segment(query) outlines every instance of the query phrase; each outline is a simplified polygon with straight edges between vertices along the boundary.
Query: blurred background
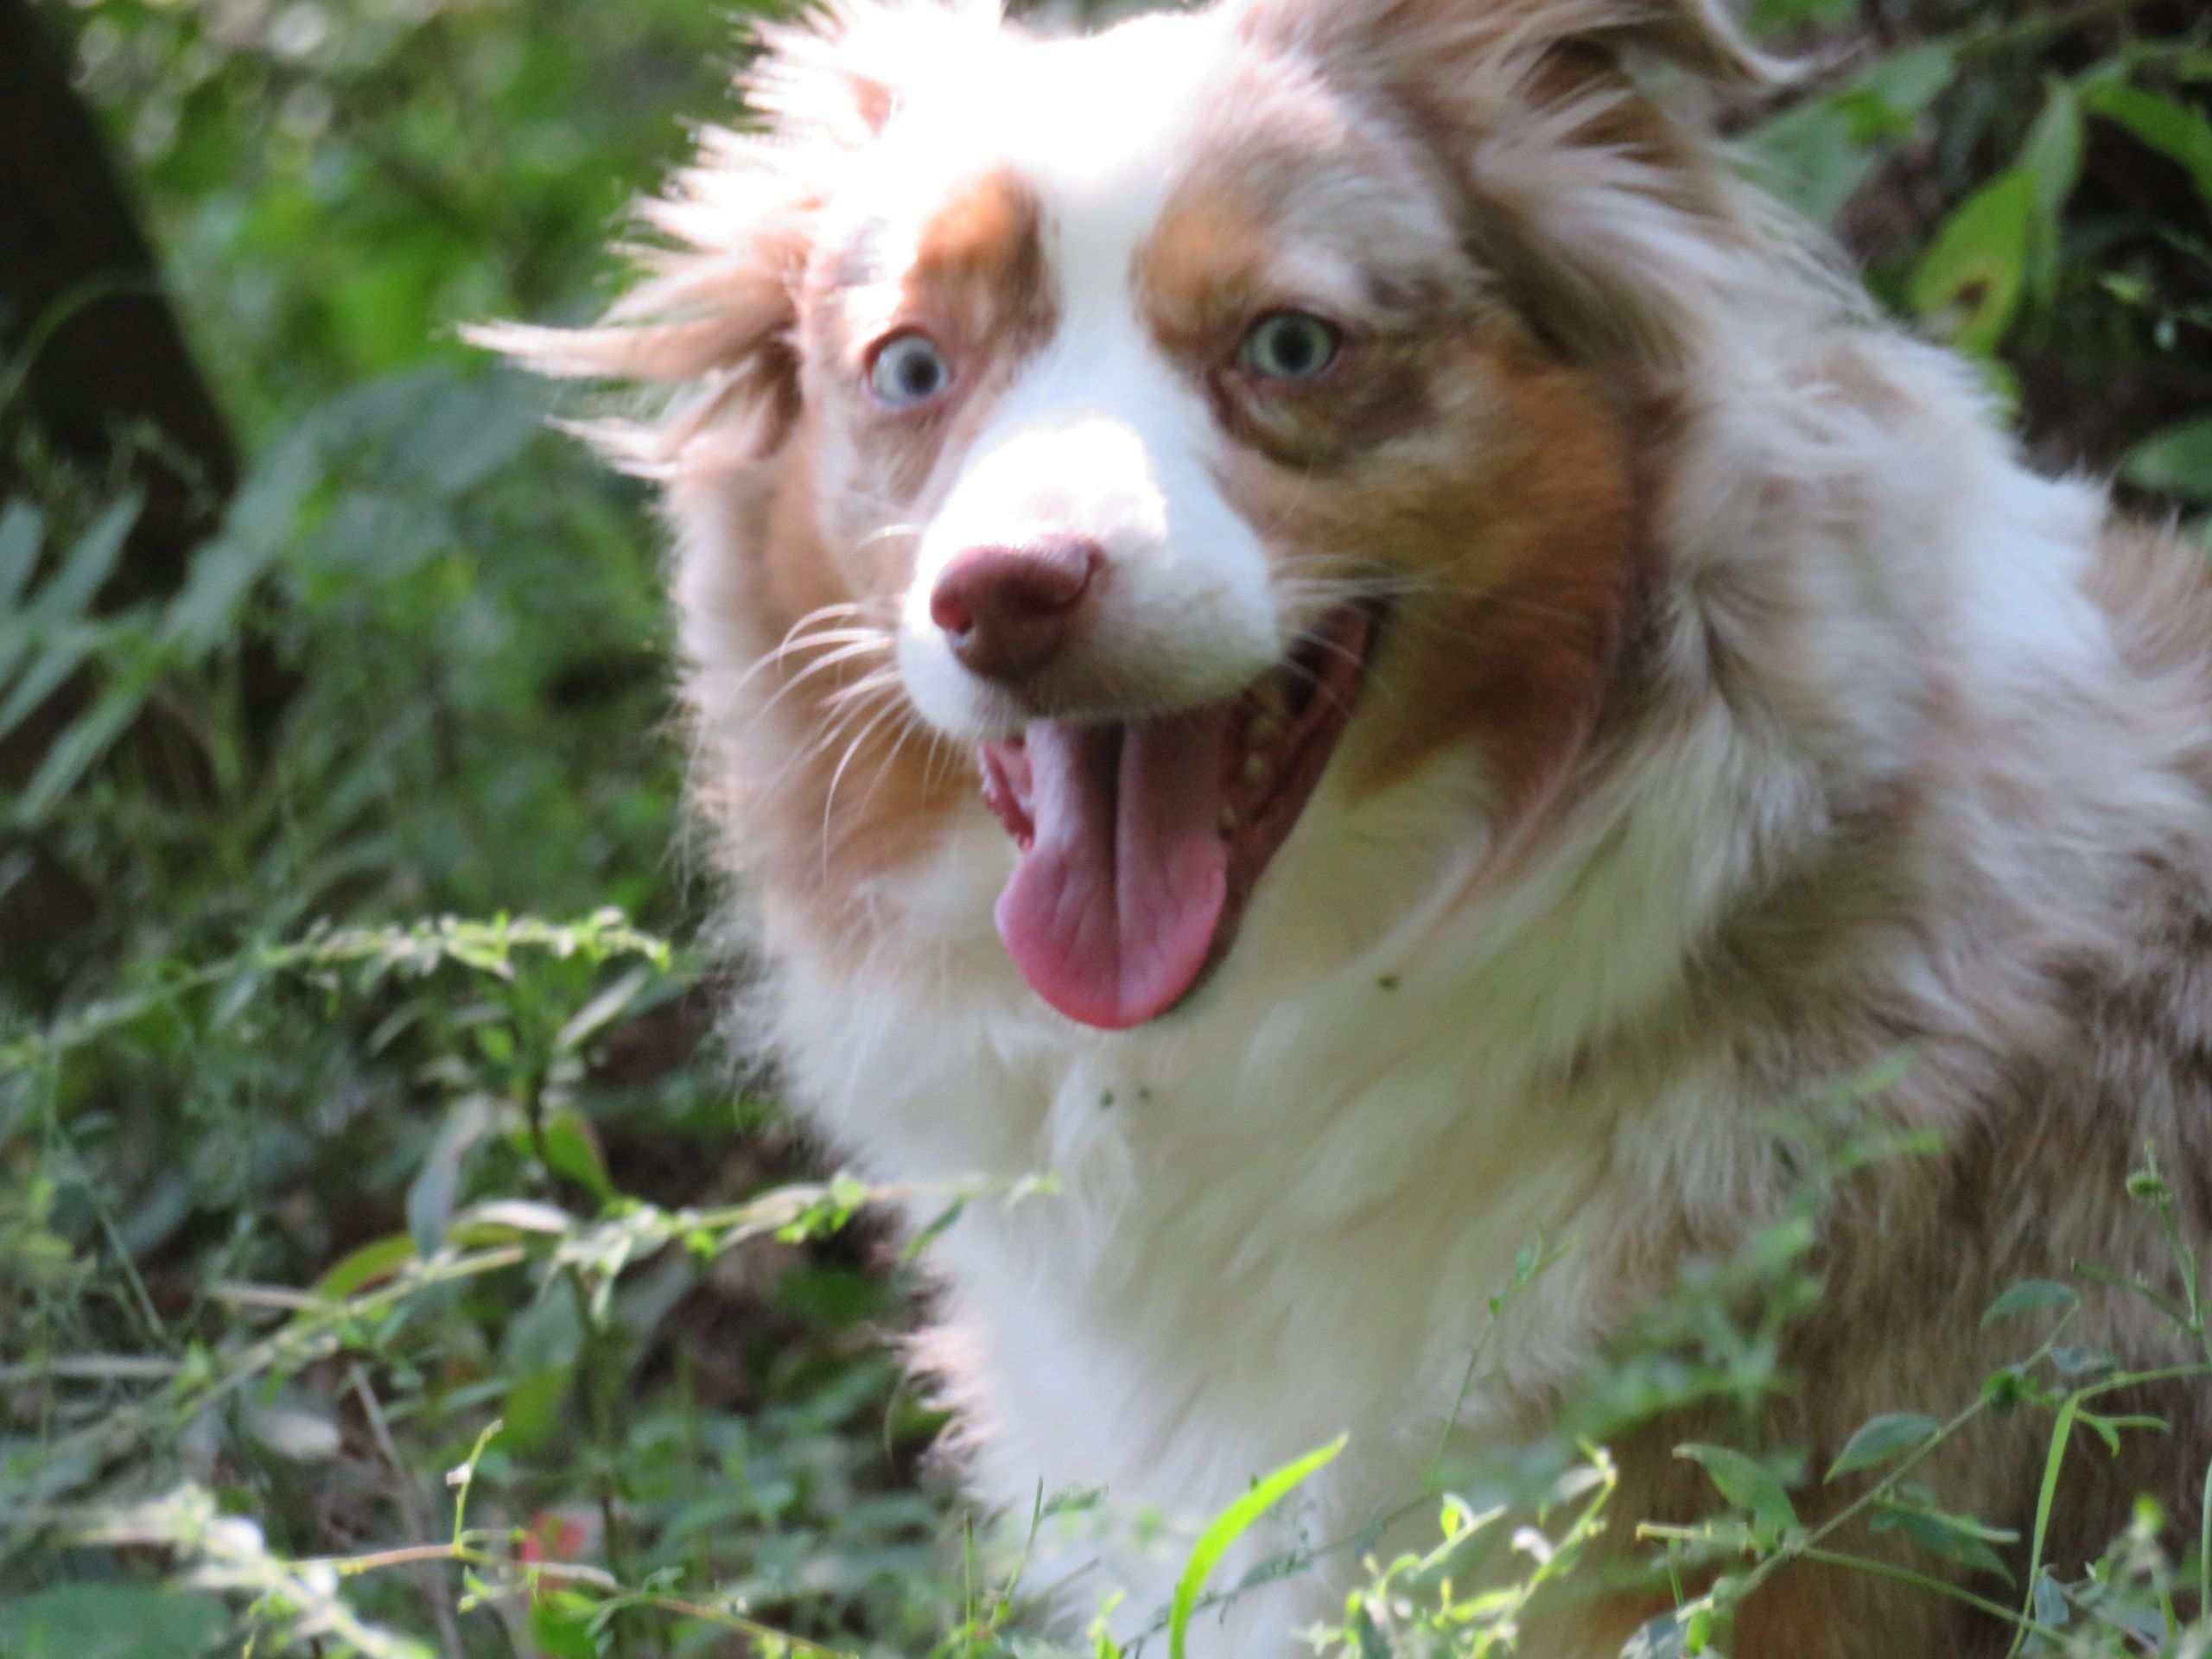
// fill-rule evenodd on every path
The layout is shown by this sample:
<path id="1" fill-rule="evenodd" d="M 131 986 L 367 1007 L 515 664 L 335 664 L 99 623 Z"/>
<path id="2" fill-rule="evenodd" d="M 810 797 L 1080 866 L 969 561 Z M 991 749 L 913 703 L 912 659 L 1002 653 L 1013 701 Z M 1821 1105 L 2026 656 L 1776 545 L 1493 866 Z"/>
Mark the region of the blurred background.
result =
<path id="1" fill-rule="evenodd" d="M 237 1650 L 248 1618 L 263 1652 L 666 1656 L 753 1651 L 752 1619 L 852 1652 L 995 1654 L 1019 1606 L 968 1559 L 965 1519 L 926 1467 L 938 1418 L 901 1384 L 891 1344 L 912 1318 L 897 1254 L 819 1170 L 712 1027 L 719 987 L 696 941 L 714 888 L 683 849 L 656 531 L 641 494 L 542 425 L 551 400 L 460 344 L 457 326 L 493 317 L 581 321 L 613 292 L 624 207 L 684 154 L 688 122 L 727 118 L 745 14 L 723 0 L 0 0 L 0 1659 L 181 1659 Z M 2114 473 L 2131 506 L 2186 517 L 2212 505 L 2212 13 L 2198 0 L 1939 4 L 1931 0 L 1758 0 L 1754 29 L 1819 66 L 1803 89 L 1727 114 L 1749 166 L 1848 243 L 1884 304 L 1980 359 L 2043 464 Z M 468 1571 L 377 1553 L 462 1540 Z"/>

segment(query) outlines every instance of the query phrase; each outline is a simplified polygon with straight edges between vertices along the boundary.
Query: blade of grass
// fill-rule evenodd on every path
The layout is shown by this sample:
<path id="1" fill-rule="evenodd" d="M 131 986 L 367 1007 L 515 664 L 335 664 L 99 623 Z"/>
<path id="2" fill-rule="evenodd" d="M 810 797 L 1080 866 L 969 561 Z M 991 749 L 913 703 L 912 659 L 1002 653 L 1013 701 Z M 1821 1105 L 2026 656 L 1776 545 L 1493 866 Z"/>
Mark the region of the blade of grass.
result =
<path id="1" fill-rule="evenodd" d="M 1218 1516 L 1199 1536 L 1174 1592 L 1168 1633 L 1169 1659 L 1185 1659 L 1187 1628 L 1209 1576 L 1228 1550 L 1278 1502 L 1335 1459 L 1348 1443 L 1348 1433 L 1285 1465 L 1255 1482 L 1251 1488 Z"/>
<path id="2" fill-rule="evenodd" d="M 2015 1659 L 2027 1639 L 2034 1613 L 2033 1590 L 2040 1571 L 2057 1485 L 2072 1429 L 2084 1396 L 2077 1393 L 2068 1397 L 2060 1408 L 2055 1422 L 2037 1499 L 2030 1559 L 2024 1576 L 2026 1600 L 2005 1659 Z"/>

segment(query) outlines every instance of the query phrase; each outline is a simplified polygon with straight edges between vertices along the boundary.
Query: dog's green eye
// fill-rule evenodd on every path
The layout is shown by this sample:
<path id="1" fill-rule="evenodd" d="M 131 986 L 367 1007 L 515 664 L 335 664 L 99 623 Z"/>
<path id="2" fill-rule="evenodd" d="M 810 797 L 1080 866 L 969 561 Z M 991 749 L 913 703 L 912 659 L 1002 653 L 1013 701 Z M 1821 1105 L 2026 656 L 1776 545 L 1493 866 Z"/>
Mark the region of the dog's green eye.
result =
<path id="1" fill-rule="evenodd" d="M 1343 346 L 1341 332 L 1325 320 L 1303 313 L 1285 311 L 1262 317 L 1249 332 L 1239 352 L 1239 361 L 1245 369 L 1268 378 L 1294 381 L 1313 379 L 1329 369 Z"/>
<path id="2" fill-rule="evenodd" d="M 890 409 L 907 409 L 925 403 L 941 394 L 951 383 L 951 371 L 938 346 L 924 334 L 910 331 L 893 336 L 876 349 L 869 370 L 870 385 L 877 398 Z"/>

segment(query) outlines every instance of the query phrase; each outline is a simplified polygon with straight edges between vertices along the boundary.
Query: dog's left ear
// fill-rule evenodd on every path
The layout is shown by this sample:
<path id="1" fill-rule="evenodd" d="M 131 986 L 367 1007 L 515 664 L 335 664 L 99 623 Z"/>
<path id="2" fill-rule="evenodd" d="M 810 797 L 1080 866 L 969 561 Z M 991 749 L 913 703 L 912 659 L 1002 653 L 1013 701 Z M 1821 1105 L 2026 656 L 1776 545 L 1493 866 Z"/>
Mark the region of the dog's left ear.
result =
<path id="1" fill-rule="evenodd" d="M 1656 59 L 1724 86 L 1759 86 L 1788 80 L 1789 67 L 1748 42 L 1723 0 L 1228 0 L 1237 26 L 1249 37 L 1333 62 L 1361 61 L 1393 78 L 1522 62 L 1551 51 L 1600 49 L 1622 59 Z"/>

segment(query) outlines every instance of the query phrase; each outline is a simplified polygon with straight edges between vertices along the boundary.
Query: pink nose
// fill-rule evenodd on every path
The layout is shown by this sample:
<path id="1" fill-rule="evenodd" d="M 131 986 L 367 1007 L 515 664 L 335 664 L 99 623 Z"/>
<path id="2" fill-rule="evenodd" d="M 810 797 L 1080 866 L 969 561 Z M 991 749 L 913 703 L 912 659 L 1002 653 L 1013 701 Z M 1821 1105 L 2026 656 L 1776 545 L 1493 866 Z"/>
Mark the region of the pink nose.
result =
<path id="1" fill-rule="evenodd" d="M 1087 538 L 1059 536 L 1019 546 L 986 546 L 966 550 L 954 557 L 938 576 L 931 598 L 931 615 L 963 664 L 981 677 L 1006 682 L 1033 675 L 1056 657 L 1076 630 L 1087 598 L 1104 563 L 1103 550 Z"/>

